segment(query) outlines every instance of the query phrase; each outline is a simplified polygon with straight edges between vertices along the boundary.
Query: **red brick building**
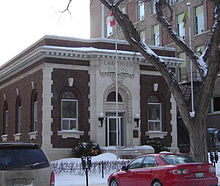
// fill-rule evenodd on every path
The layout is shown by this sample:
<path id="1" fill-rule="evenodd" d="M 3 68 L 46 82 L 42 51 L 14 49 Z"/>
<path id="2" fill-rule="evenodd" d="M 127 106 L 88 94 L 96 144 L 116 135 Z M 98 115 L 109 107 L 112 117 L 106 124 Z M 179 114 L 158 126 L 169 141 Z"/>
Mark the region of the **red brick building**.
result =
<path id="1" fill-rule="evenodd" d="M 115 76 L 115 45 L 113 40 L 100 39 L 84 40 L 73 38 L 50 36 L 45 36 L 21 53 L 0 68 L 0 111 L 1 115 L 0 124 L 0 131 L 1 141 L 32 141 L 40 144 L 51 159 L 71 156 L 72 147 L 79 142 L 92 140 L 97 143 L 102 147 L 114 147 L 118 145 L 122 148 L 144 145 L 148 139 L 157 139 L 161 140 L 172 150 L 177 149 L 176 105 L 162 76 L 139 54 L 133 51 L 125 41 L 118 41 L 118 115 L 116 118 L 115 89 L 116 85 Z M 169 66 L 174 72 L 181 60 L 174 58 L 175 50 L 165 47 L 153 47 L 153 49 Z M 102 127 L 99 118 L 100 114 L 104 116 Z M 135 118 L 139 120 L 138 124 Z"/>

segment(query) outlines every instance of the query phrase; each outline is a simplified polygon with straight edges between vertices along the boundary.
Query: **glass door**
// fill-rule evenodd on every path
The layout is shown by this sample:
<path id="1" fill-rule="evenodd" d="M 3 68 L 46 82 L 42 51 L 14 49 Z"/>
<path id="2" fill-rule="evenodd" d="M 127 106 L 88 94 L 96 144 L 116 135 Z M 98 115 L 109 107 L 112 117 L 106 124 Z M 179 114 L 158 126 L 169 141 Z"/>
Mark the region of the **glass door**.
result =
<path id="1" fill-rule="evenodd" d="M 111 116 L 107 118 L 107 136 L 108 134 L 107 141 L 107 145 L 110 146 L 120 146 L 122 145 L 122 141 L 121 128 L 122 118 L 120 117 L 117 118 L 118 120 L 118 124 L 117 126 L 116 117 L 115 116 Z"/>

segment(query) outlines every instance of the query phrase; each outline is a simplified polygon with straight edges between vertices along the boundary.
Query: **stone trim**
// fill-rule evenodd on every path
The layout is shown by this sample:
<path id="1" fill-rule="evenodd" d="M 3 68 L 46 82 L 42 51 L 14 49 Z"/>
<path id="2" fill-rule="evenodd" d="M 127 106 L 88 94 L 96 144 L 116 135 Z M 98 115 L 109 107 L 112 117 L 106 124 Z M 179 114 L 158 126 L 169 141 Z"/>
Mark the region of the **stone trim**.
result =
<path id="1" fill-rule="evenodd" d="M 1 135 L 2 141 L 2 142 L 6 142 L 8 139 L 8 134 L 3 134 L 5 135 Z"/>
<path id="2" fill-rule="evenodd" d="M 28 134 L 30 138 L 30 140 L 35 139 L 36 139 L 36 138 L 38 135 L 38 131 L 33 131 L 35 132 L 29 132 Z"/>
<path id="3" fill-rule="evenodd" d="M 150 139 L 155 138 L 159 138 L 163 139 L 166 135 L 167 137 L 168 132 L 156 131 L 148 131 L 144 133 L 146 134 L 144 135 L 149 136 Z"/>
<path id="4" fill-rule="evenodd" d="M 72 130 L 61 130 L 63 131 L 58 131 L 57 134 L 63 137 L 62 138 L 62 139 L 71 138 L 75 138 L 79 139 L 80 137 L 80 136 L 84 135 L 84 131 Z"/>
<path id="5" fill-rule="evenodd" d="M 21 139 L 22 134 L 21 133 L 17 133 L 13 135 L 15 140 L 16 141 L 20 141 Z"/>

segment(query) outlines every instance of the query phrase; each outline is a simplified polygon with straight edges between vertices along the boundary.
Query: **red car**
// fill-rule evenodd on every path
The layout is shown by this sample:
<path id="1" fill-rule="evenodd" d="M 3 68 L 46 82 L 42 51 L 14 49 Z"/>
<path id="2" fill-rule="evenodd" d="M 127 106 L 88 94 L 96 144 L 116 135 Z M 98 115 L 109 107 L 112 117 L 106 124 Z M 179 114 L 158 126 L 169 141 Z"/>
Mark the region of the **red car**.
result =
<path id="1" fill-rule="evenodd" d="M 218 182 L 218 178 L 216 176 L 215 168 L 211 164 L 207 163 L 200 163 L 192 158 L 191 156 L 184 154 L 161 153 L 159 154 L 148 154 L 140 156 L 135 159 L 127 166 L 122 167 L 122 169 L 110 175 L 108 179 L 108 185 L 111 186 L 217 186 Z"/>

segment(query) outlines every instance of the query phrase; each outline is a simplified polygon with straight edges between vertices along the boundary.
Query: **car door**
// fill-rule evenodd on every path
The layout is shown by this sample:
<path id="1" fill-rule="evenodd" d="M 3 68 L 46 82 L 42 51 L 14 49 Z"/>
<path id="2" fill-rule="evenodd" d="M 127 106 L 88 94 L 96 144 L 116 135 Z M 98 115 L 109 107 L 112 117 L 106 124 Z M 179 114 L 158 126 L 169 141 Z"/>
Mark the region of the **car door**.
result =
<path id="1" fill-rule="evenodd" d="M 120 177 L 120 185 L 123 186 L 137 186 L 136 172 L 140 169 L 142 165 L 142 161 L 144 160 L 144 155 L 143 157 L 139 157 L 133 161 L 127 166 L 127 170 L 121 172 Z"/>
<path id="2" fill-rule="evenodd" d="M 133 176 L 136 180 L 136 186 L 144 186 L 151 185 L 151 183 L 154 177 L 153 174 L 154 176 L 154 167 L 157 167 L 157 165 L 156 161 L 154 157 L 149 155 L 150 156 L 145 156 L 144 160 L 142 162 L 141 168 L 139 168 L 139 169 L 135 171 Z"/>

